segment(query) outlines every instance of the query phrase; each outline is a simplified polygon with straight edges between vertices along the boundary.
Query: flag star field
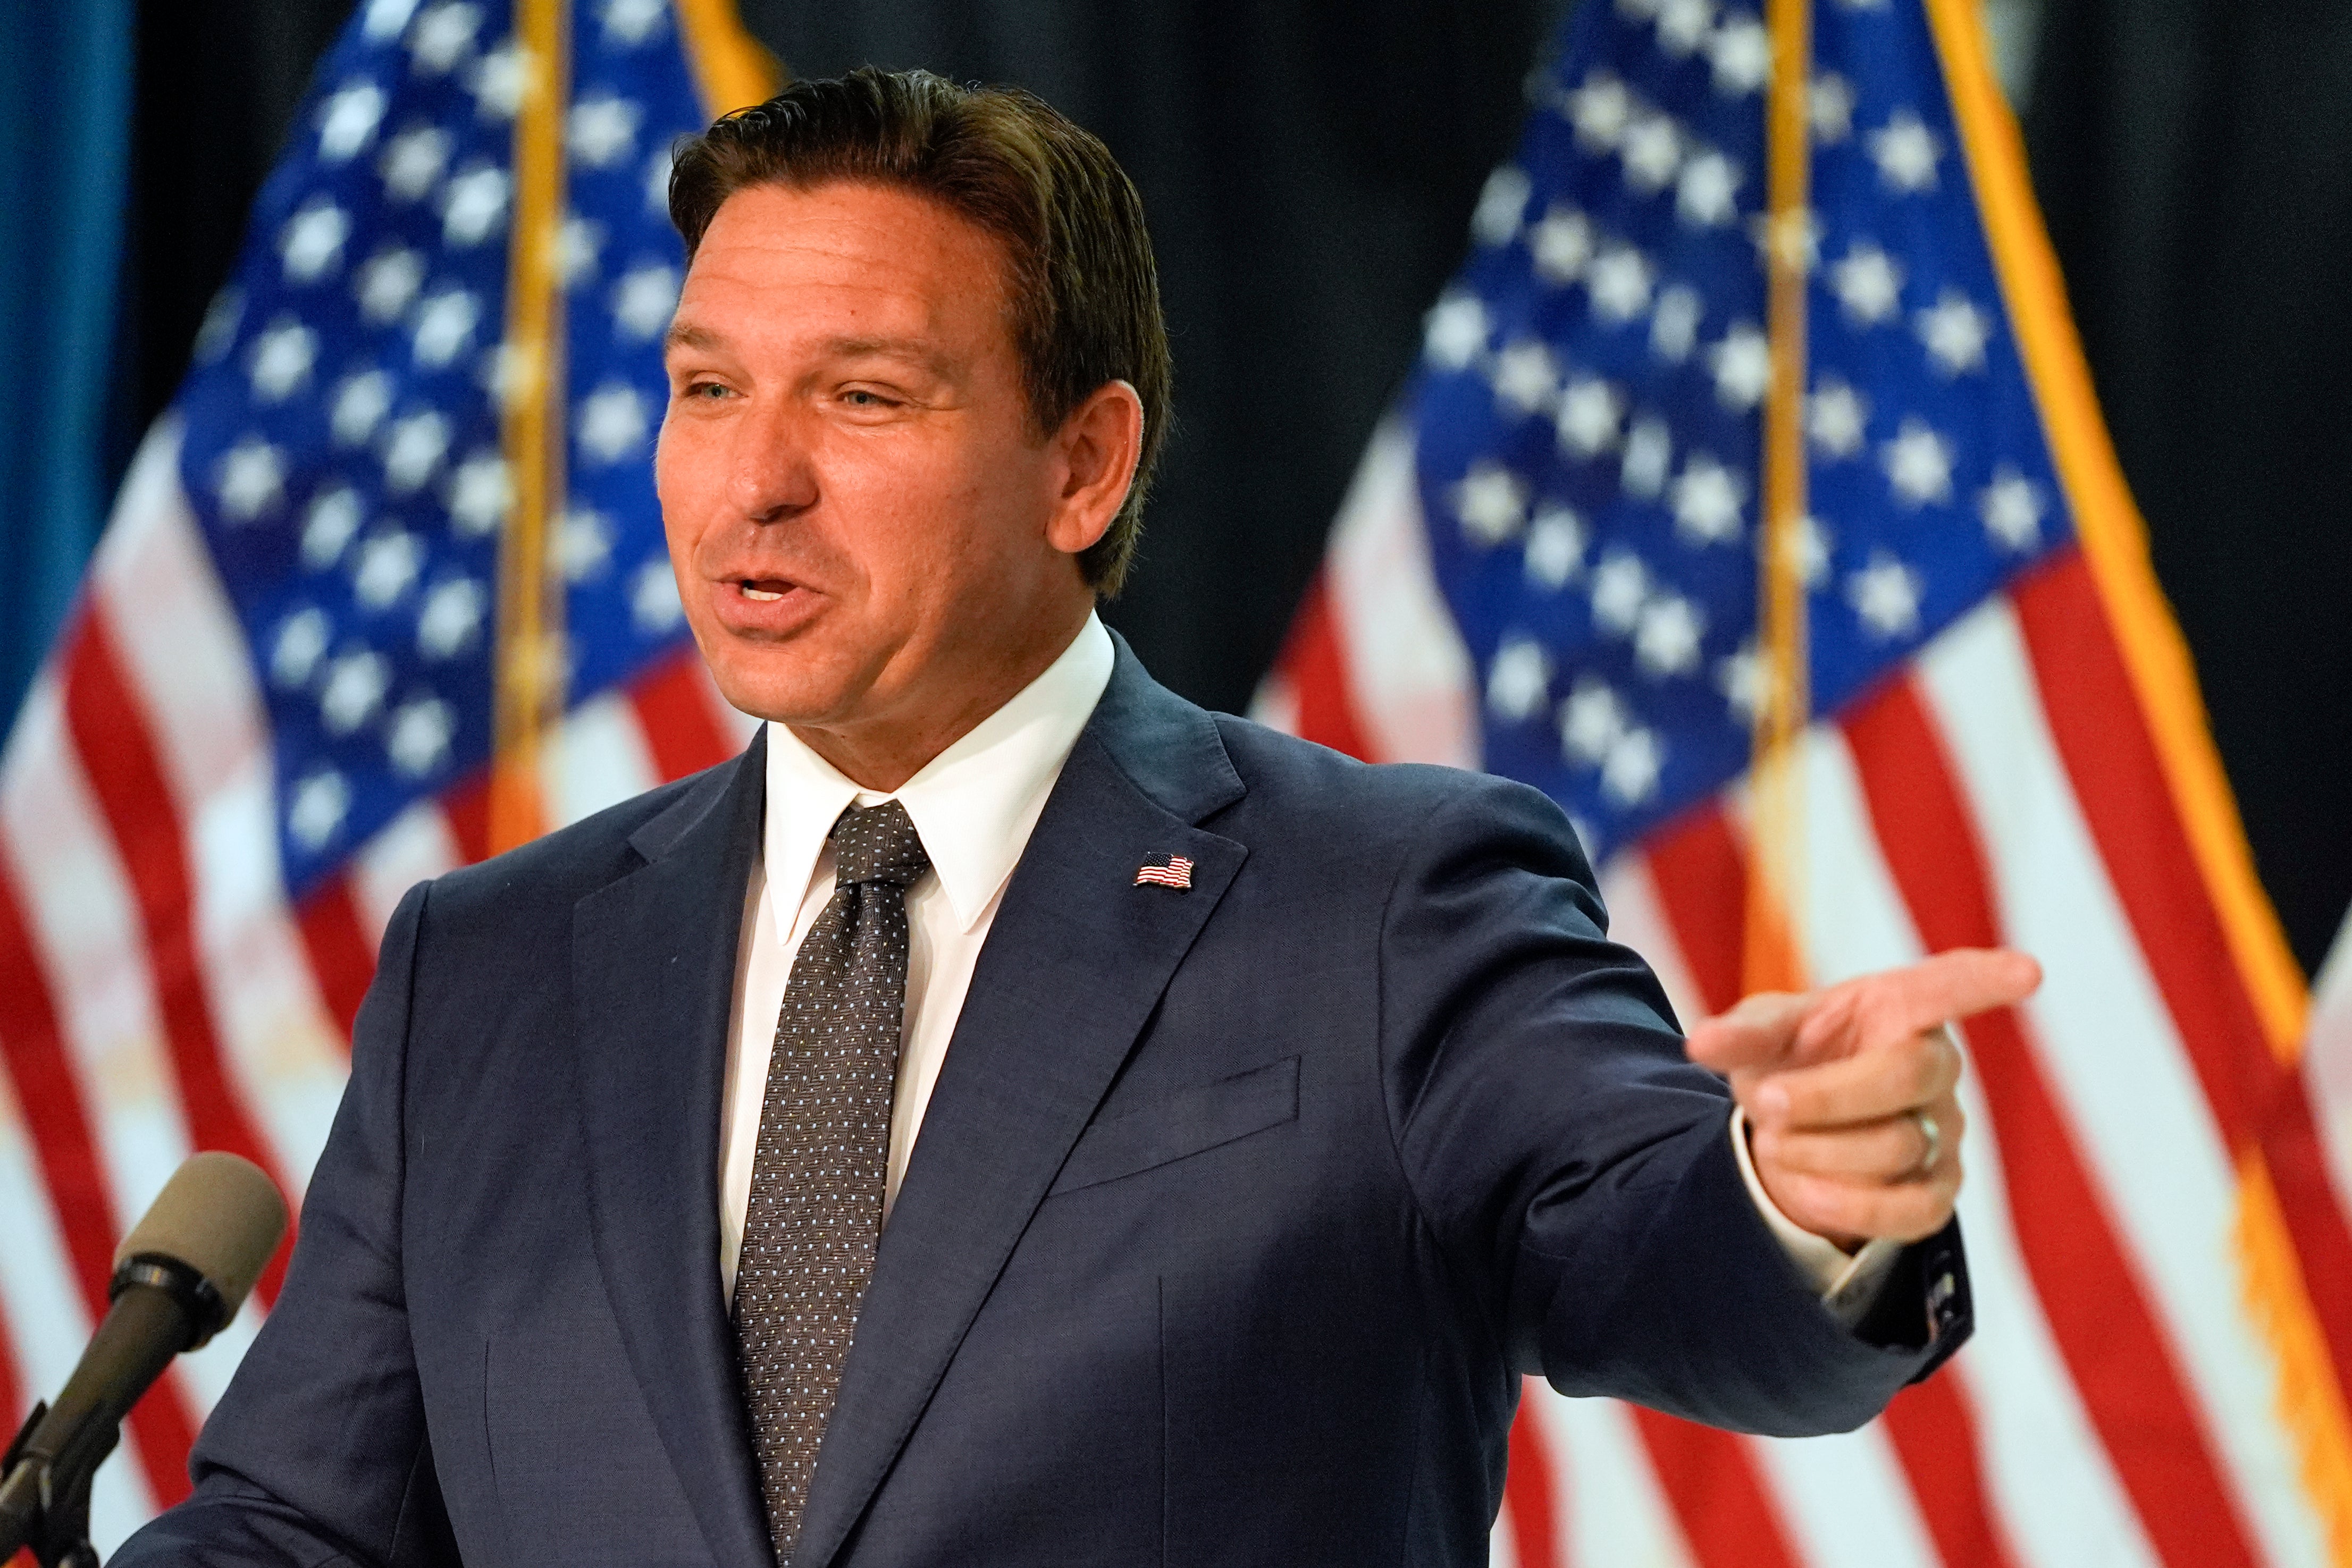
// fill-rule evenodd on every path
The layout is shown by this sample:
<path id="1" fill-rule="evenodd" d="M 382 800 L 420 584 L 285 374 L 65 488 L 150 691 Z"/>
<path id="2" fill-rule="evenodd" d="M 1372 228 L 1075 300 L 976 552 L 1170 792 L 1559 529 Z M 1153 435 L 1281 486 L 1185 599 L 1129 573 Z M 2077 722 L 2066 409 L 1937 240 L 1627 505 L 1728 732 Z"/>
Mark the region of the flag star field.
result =
<path id="1" fill-rule="evenodd" d="M 1773 362 L 1766 334 L 1764 104 L 1772 46 L 1759 16 L 1699 0 L 1592 0 L 1572 19 L 1561 57 L 1532 78 L 1530 116 L 1517 159 L 1493 173 L 1474 214 L 1471 258 L 1428 319 L 1423 356 L 1407 401 L 1417 432 L 1420 487 L 1438 580 L 1482 676 L 1484 765 L 1541 788 L 1569 807 L 1596 859 L 1730 781 L 1747 767 L 1762 679 L 1757 647 L 1762 408 Z M 1801 529 L 1814 709 L 1834 713 L 1966 610 L 2071 537 L 2030 387 L 2009 334 L 1925 16 L 1916 6 L 1835 0 L 1815 10 L 1805 402 L 1810 510 Z"/>
<path id="2" fill-rule="evenodd" d="M 509 6 L 467 0 L 369 0 L 322 67 L 288 154 L 258 199 L 242 266 L 214 308 L 179 405 L 185 422 L 181 476 L 263 678 L 274 740 L 284 873 L 297 899 L 412 801 L 437 794 L 490 758 L 499 542 L 515 492 L 500 446 L 500 401 L 523 384 L 502 345 L 514 198 L 514 119 L 535 65 L 512 38 Z M 581 6 L 562 126 L 568 200 L 555 250 L 565 319 L 566 498 L 547 534 L 565 596 L 563 655 L 571 702 L 614 685 L 680 644 L 686 633 L 661 537 L 649 458 L 667 396 L 659 350 L 683 274 L 683 252 L 666 214 L 670 147 L 707 122 L 667 6 L 646 0 Z"/>

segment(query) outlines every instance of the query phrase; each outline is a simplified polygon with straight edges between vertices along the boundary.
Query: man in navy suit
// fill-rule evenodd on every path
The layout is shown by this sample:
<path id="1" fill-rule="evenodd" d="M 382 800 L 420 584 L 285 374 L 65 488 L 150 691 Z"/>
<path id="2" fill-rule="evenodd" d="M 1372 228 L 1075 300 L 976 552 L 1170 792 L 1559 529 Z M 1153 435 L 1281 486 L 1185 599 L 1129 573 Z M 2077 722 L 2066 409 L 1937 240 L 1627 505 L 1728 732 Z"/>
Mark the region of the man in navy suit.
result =
<path id="1" fill-rule="evenodd" d="M 1092 611 L 1125 573 L 1170 399 L 1167 350 L 1139 202 L 1100 143 L 1025 95 L 865 72 L 726 120 L 680 154 L 671 200 L 693 259 L 667 349 L 673 392 L 656 468 L 680 594 L 721 690 L 768 724 L 744 757 L 410 894 L 393 920 L 285 1292 L 198 1445 L 195 1496 L 133 1538 L 122 1564 L 538 1563 L 851 1564 L 1482 1563 L 1522 1374 L 1754 1432 L 1850 1428 L 1951 1354 L 1970 1322 L 1956 1228 L 1958 1055 L 1940 1023 L 2031 989 L 2030 960 L 1968 953 L 1811 995 L 1756 998 L 1685 1041 L 1640 958 L 1608 941 L 1590 869 L 1559 810 L 1520 786 L 1440 768 L 1376 768 L 1191 706 L 1156 685 Z"/>

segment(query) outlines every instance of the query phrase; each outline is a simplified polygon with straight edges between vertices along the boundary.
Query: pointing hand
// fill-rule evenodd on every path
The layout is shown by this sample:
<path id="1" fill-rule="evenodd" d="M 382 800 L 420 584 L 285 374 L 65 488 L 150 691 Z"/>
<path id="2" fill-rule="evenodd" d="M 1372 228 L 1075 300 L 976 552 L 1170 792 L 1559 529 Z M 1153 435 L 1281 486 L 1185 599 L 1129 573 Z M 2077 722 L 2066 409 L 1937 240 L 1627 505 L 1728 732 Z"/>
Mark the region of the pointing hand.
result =
<path id="1" fill-rule="evenodd" d="M 2024 954 L 2005 950 L 1954 950 L 1909 966 L 1802 994 L 1759 993 L 1692 1030 L 1685 1046 L 1692 1060 L 1727 1078 L 1746 1115 L 1754 1169 L 1772 1201 L 1793 1223 L 1850 1249 L 1873 1238 L 1918 1240 L 1939 1230 L 1951 1217 L 1962 1174 L 1958 1150 L 1966 1122 L 1956 1093 L 1963 1059 L 1944 1023 L 2021 1001 L 2040 985 L 2040 967 Z"/>

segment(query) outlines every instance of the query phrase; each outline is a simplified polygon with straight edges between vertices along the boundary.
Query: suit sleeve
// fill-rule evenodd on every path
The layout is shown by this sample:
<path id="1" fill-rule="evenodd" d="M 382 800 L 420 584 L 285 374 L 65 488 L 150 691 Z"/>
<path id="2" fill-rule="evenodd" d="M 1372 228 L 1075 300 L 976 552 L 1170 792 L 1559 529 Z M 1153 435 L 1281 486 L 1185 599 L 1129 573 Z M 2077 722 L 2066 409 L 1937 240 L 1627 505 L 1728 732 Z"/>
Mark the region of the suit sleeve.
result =
<path id="1" fill-rule="evenodd" d="M 1440 1249 L 1484 1309 L 1510 1364 L 1571 1396 L 1611 1395 L 1719 1427 L 1786 1437 L 1849 1429 L 1873 1417 L 1902 1385 L 1930 1370 L 1967 1335 L 1965 1274 L 1955 1229 L 1907 1250 L 1881 1300 L 1856 1332 L 1840 1326 L 1783 1251 L 1748 1195 L 1728 1135 L 1729 1096 L 1720 1081 L 1687 1061 L 1669 1002 L 1642 959 L 1605 937 L 1605 915 L 1570 826 L 1549 799 L 1521 786 L 1482 779 L 1432 812 L 1401 866 L 1383 916 L 1380 959 L 1383 1078 L 1406 1176 Z"/>
<path id="2" fill-rule="evenodd" d="M 355 1023 L 352 1075 L 302 1207 L 300 1232 L 282 1293 L 200 1437 L 191 1460 L 194 1494 L 135 1533 L 110 1561 L 120 1568 L 228 1568 L 228 1564 L 305 1568 L 337 1563 L 397 1568 L 457 1560 L 436 1482 L 404 1300 L 402 1257 L 404 1062 L 416 960 L 430 885 L 422 883 L 404 897 L 388 925 L 376 976 Z"/>

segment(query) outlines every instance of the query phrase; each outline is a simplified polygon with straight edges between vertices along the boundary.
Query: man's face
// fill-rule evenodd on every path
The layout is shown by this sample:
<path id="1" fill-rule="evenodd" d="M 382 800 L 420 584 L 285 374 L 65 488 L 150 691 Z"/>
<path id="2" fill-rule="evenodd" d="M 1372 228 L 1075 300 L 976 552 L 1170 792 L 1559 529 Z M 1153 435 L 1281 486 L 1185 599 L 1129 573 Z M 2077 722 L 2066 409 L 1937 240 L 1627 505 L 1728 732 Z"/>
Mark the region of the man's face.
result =
<path id="1" fill-rule="evenodd" d="M 835 183 L 809 189 L 756 185 L 728 197 L 709 226 L 686 280 L 666 355 L 671 395 L 656 465 L 669 549 L 690 626 L 724 695 L 745 711 L 850 741 L 877 726 L 961 730 L 1010 694 L 1007 671 L 1034 673 L 1072 635 L 1090 600 L 1073 557 L 1049 538 L 1069 482 L 1067 456 L 1032 428 L 1006 315 L 1001 246 L 993 237 L 923 197 L 887 187 Z"/>

